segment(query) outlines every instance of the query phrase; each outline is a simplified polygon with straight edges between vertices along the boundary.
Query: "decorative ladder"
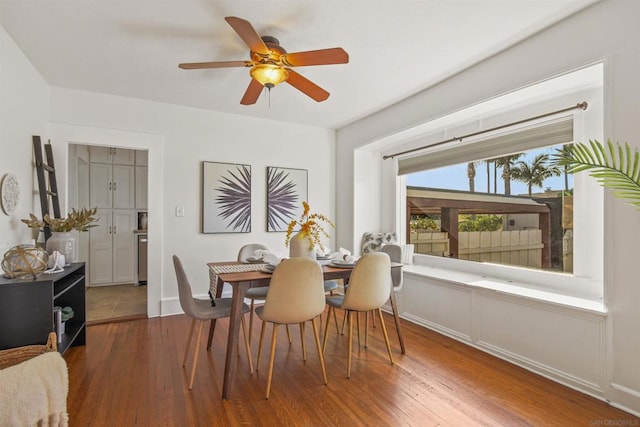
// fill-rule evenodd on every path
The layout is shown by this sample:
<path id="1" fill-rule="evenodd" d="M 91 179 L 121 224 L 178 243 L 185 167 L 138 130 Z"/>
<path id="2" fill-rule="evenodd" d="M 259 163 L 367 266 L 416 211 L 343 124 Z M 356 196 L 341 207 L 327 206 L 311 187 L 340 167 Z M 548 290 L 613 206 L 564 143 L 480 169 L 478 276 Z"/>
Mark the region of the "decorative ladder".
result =
<path id="1" fill-rule="evenodd" d="M 42 146 L 40 136 L 33 135 L 33 145 L 35 157 L 37 176 L 39 189 L 40 201 L 42 212 L 42 218 L 44 219 L 45 215 L 50 214 L 50 204 L 53 209 L 53 218 L 61 218 L 56 177 L 54 164 L 52 147 L 49 140 L 44 146 L 46 155 L 46 164 L 43 159 Z M 45 224 L 44 228 L 45 238 L 45 242 L 51 235 L 51 231 L 49 226 Z M 45 171 L 47 174 L 45 177 Z"/>

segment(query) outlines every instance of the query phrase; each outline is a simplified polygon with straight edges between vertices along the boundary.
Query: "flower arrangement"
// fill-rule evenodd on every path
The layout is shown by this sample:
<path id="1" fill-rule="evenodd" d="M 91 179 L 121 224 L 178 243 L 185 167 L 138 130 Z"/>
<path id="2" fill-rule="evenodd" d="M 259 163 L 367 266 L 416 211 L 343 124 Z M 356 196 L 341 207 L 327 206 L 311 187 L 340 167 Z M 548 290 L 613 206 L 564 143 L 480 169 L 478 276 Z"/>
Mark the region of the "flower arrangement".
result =
<path id="1" fill-rule="evenodd" d="M 47 213 L 41 221 L 31 213 L 29 219 L 20 220 L 30 228 L 37 229 L 43 229 L 47 224 L 52 232 L 68 232 L 73 230 L 82 231 L 88 231 L 89 228 L 97 226 L 95 216 L 97 212 L 97 208 L 89 209 L 83 208 L 78 211 L 74 207 L 66 218 L 51 218 Z"/>
<path id="2" fill-rule="evenodd" d="M 321 223 L 323 222 L 335 228 L 335 224 L 324 215 L 316 213 L 310 213 L 310 209 L 309 205 L 306 201 L 302 201 L 303 212 L 299 220 L 293 220 L 289 223 L 286 234 L 285 242 L 285 246 L 288 246 L 292 236 L 291 236 L 296 226 L 300 227 L 299 233 L 301 237 L 306 237 L 308 238 L 311 250 L 317 244 L 324 249 L 324 248 L 320 240 L 321 236 L 330 237 L 330 236 Z"/>

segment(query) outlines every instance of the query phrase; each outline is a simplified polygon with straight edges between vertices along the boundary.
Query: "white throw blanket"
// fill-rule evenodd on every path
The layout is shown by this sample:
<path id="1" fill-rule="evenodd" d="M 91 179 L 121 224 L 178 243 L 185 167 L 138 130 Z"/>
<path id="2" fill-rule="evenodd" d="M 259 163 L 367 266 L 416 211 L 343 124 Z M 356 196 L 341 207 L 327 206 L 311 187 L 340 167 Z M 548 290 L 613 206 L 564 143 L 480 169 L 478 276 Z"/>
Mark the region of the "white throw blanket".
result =
<path id="1" fill-rule="evenodd" d="M 66 362 L 57 351 L 51 351 L 37 356 L 13 366 L 0 370 L 0 426 L 68 426 L 67 404 L 68 388 L 68 374 Z"/>

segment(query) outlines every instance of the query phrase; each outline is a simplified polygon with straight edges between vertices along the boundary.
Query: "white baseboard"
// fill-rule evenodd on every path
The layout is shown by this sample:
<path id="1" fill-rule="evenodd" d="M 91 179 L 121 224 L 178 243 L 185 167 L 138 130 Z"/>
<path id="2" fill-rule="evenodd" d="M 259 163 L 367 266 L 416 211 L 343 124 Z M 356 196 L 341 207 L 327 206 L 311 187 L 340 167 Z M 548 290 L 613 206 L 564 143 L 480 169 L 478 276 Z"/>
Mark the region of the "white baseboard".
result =
<path id="1" fill-rule="evenodd" d="M 611 398 L 610 405 L 612 406 L 630 413 L 636 416 L 640 417 L 640 391 L 631 389 L 627 387 L 614 383 L 610 384 L 611 390 Z"/>
<path id="2" fill-rule="evenodd" d="M 442 326 L 411 315 L 407 313 L 403 313 L 400 317 L 411 322 L 427 328 L 502 359 L 556 382 L 591 396 L 600 400 L 606 401 L 604 390 L 597 384 L 587 381 L 524 357 L 485 343 L 472 341 L 470 337 L 453 330 L 442 327 Z"/>

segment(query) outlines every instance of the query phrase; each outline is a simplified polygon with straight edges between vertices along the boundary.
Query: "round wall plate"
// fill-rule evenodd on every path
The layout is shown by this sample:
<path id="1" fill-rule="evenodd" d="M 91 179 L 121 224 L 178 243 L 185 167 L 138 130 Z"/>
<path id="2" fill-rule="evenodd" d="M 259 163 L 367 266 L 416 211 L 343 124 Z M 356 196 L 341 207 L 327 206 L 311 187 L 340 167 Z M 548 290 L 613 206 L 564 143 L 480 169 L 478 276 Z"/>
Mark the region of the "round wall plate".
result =
<path id="1" fill-rule="evenodd" d="M 3 210 L 5 214 L 9 215 L 16 210 L 19 199 L 19 183 L 17 177 L 14 175 L 9 173 L 4 176 L 0 185 L 0 200 Z"/>

